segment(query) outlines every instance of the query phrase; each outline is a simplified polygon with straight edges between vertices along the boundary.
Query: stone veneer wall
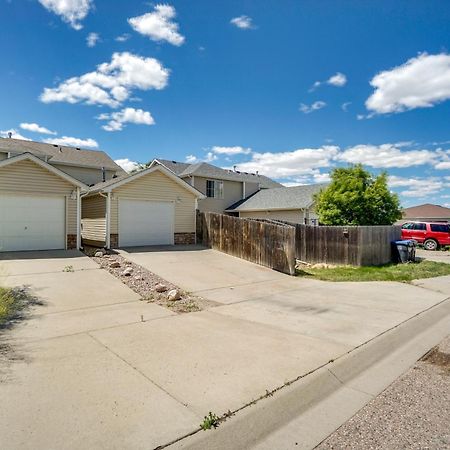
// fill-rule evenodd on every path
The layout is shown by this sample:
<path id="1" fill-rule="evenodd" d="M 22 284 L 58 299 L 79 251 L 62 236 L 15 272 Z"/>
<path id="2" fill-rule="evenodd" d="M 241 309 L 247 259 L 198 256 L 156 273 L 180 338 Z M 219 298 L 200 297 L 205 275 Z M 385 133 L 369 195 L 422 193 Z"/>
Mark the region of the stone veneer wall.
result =
<path id="1" fill-rule="evenodd" d="M 195 244 L 196 242 L 196 236 L 195 232 L 191 232 L 193 233 L 175 233 L 174 236 L 174 242 L 176 245 L 187 244 Z"/>
<path id="2" fill-rule="evenodd" d="M 77 235 L 71 234 L 67 234 L 67 249 L 76 249 L 77 245 Z"/>

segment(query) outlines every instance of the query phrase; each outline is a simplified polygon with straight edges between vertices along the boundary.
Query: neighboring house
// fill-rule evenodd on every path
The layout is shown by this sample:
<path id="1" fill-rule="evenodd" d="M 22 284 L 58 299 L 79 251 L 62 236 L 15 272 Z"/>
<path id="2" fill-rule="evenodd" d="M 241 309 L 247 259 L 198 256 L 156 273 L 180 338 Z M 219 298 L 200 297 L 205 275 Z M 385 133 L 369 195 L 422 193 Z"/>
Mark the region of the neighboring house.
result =
<path id="1" fill-rule="evenodd" d="M 203 194 L 162 165 L 155 164 L 147 169 L 94 185 L 83 199 L 82 208 L 83 241 L 89 244 L 105 246 L 111 248 L 133 246 L 183 244 L 193 244 L 196 240 L 196 215 L 197 201 L 204 198 Z"/>
<path id="2" fill-rule="evenodd" d="M 398 221 L 397 224 L 402 224 L 408 221 L 443 222 L 450 222 L 450 208 L 444 207 L 439 205 L 427 204 L 424 204 L 416 206 L 403 209 L 403 216 L 402 220 Z"/>
<path id="3" fill-rule="evenodd" d="M 313 196 L 326 186 L 326 184 L 317 184 L 289 187 L 283 187 L 260 190 L 253 195 L 229 207 L 225 212 L 236 214 L 243 218 L 253 218 L 279 220 L 289 222 L 313 225 L 318 225 L 318 217 L 314 210 L 314 200 Z"/>
<path id="4" fill-rule="evenodd" d="M 215 166 L 205 162 L 194 164 L 183 163 L 174 161 L 160 159 L 156 159 L 151 163 L 150 167 L 157 164 L 161 164 L 202 193 L 206 197 L 198 200 L 198 208 L 200 212 L 208 211 L 222 213 L 233 204 L 240 200 L 244 199 L 258 191 L 264 189 L 281 187 L 282 185 L 263 175 L 224 169 Z"/>

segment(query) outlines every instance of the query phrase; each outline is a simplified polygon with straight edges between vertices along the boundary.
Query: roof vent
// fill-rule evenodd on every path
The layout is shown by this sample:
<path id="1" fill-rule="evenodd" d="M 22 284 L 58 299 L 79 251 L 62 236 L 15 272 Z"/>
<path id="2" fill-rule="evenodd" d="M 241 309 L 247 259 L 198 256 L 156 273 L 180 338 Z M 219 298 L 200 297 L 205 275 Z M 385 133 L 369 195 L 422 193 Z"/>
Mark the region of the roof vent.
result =
<path id="1" fill-rule="evenodd" d="M 12 132 L 8 132 L 8 138 L 10 138 L 11 140 L 12 136 Z"/>
<path id="2" fill-rule="evenodd" d="M 58 147 L 58 145 L 57 144 L 53 144 L 53 147 Z"/>
<path id="3" fill-rule="evenodd" d="M 173 165 L 174 164 L 177 164 L 177 162 L 172 160 Z"/>
<path id="4" fill-rule="evenodd" d="M 237 171 L 237 167 L 235 164 L 233 167 L 233 171 L 236 172 Z"/>
<path id="5" fill-rule="evenodd" d="M 80 148 L 78 147 L 76 147 L 76 150 L 80 150 Z"/>
<path id="6" fill-rule="evenodd" d="M 256 171 L 256 176 L 259 176 L 259 171 Z"/>

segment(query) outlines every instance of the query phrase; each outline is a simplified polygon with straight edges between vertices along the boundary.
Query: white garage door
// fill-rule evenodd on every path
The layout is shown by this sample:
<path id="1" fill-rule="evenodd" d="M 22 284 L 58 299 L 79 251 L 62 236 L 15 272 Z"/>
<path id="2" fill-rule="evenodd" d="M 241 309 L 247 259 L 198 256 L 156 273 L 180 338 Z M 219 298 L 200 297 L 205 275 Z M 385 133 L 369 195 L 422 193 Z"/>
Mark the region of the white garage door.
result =
<path id="1" fill-rule="evenodd" d="M 174 204 L 170 202 L 162 202 L 124 199 L 119 199 L 119 246 L 124 247 L 154 245 L 172 245 L 174 242 Z"/>
<path id="2" fill-rule="evenodd" d="M 0 195 L 0 251 L 45 250 L 65 248 L 65 197 L 26 196 L 14 195 Z"/>

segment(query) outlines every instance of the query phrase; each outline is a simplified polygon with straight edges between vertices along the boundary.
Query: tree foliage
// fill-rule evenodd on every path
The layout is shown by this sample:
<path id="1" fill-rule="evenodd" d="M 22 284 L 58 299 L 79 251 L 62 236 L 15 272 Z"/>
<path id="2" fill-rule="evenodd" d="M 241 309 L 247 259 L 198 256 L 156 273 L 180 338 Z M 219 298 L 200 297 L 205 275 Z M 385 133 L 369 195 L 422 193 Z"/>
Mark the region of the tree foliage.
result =
<path id="1" fill-rule="evenodd" d="M 390 192 L 387 185 L 387 173 L 384 172 L 375 177 L 360 165 L 356 165 L 346 168 L 335 168 L 331 174 L 331 183 L 315 196 L 316 208 L 320 223 L 327 225 L 391 225 L 402 217 L 402 213 L 398 196 Z"/>

